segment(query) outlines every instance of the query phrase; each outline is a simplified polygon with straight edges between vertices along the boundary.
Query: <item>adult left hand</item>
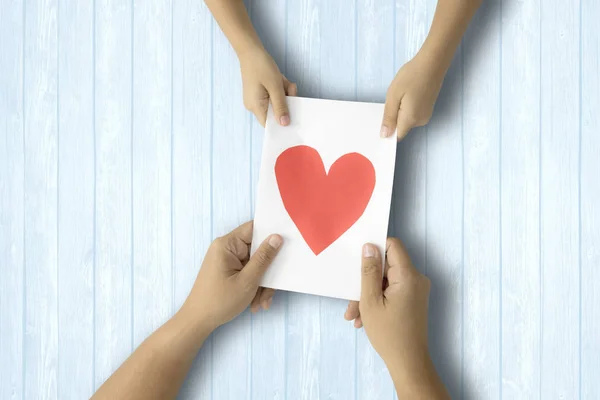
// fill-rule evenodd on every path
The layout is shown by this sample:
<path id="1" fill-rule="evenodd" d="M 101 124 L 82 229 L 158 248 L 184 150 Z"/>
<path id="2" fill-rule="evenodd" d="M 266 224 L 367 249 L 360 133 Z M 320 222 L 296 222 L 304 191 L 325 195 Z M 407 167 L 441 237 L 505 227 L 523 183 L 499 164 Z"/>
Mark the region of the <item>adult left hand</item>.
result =
<path id="1" fill-rule="evenodd" d="M 241 313 L 252 303 L 260 307 L 261 300 L 264 308 L 268 308 L 274 291 L 270 289 L 259 290 L 259 282 L 283 243 L 281 236 L 274 234 L 268 237 L 260 246 L 252 257 L 250 257 L 250 246 L 252 238 L 253 226 L 252 222 L 248 222 L 235 229 L 230 233 L 215 240 L 208 250 L 194 285 L 183 307 L 191 315 L 204 325 L 210 331 L 232 320 Z"/>

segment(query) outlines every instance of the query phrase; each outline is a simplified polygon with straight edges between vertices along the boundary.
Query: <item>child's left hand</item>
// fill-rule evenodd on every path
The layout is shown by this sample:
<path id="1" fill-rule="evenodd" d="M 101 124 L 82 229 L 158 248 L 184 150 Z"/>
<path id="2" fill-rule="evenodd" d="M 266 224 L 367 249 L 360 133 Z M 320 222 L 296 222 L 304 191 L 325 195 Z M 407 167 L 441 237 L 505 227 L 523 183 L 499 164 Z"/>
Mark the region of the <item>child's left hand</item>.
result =
<path id="1" fill-rule="evenodd" d="M 404 138 L 411 129 L 418 126 L 422 126 L 428 123 L 432 115 L 435 103 L 439 94 L 445 74 L 445 70 L 437 65 L 433 58 L 420 51 L 413 59 L 401 67 L 387 91 L 384 115 L 381 131 L 381 137 L 389 137 L 397 130 L 398 141 Z"/>

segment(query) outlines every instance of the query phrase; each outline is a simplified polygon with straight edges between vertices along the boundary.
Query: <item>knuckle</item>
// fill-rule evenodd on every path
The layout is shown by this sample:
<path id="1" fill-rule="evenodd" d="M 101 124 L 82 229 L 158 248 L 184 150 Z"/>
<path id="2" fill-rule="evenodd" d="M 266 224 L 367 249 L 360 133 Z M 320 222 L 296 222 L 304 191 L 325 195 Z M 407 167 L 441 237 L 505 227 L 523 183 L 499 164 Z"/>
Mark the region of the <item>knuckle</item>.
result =
<path id="1" fill-rule="evenodd" d="M 210 247 L 215 248 L 222 249 L 226 247 L 227 243 L 227 237 L 225 236 L 220 236 L 222 237 L 218 237 L 211 243 Z"/>
<path id="2" fill-rule="evenodd" d="M 377 273 L 379 268 L 378 267 L 377 263 L 367 262 L 362 264 L 362 271 L 363 275 L 372 275 Z"/>
<path id="3" fill-rule="evenodd" d="M 255 255 L 256 259 L 257 262 L 261 265 L 267 264 L 271 262 L 273 258 L 273 253 L 268 249 L 263 248 L 259 251 L 257 251 Z"/>

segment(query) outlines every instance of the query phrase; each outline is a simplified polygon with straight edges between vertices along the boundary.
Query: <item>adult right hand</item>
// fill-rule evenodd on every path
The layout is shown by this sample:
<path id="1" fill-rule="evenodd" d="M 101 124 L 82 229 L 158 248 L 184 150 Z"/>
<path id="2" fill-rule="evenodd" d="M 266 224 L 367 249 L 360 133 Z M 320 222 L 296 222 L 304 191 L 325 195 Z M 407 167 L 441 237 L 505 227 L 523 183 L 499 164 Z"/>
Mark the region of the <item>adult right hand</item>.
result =
<path id="1" fill-rule="evenodd" d="M 388 238 L 386 247 L 385 274 L 382 270 L 382 255 L 376 246 L 369 244 L 363 245 L 362 264 L 362 279 L 361 298 L 359 304 L 360 317 L 365 328 L 366 333 L 372 345 L 385 362 L 394 382 L 399 398 L 448 399 L 448 394 L 436 372 L 428 351 L 428 302 L 431 285 L 429 279 L 414 268 L 409 257 L 400 240 L 393 238 Z"/>

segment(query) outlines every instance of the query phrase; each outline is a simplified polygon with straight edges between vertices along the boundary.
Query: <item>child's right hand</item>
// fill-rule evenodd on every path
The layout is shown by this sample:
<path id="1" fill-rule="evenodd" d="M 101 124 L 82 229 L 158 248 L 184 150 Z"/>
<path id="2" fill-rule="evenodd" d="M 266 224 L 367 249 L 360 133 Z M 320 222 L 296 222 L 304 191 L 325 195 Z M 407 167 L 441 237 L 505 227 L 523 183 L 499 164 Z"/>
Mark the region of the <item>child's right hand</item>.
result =
<path id="1" fill-rule="evenodd" d="M 283 126 L 290 124 L 290 119 L 285 97 L 286 95 L 293 96 L 297 95 L 297 88 L 296 84 L 289 81 L 282 75 L 272 57 L 263 48 L 254 48 L 243 53 L 239 54 L 240 65 L 243 83 L 244 106 L 254 114 L 264 128 L 265 125 L 268 107 L 270 100 L 277 120 Z"/>

